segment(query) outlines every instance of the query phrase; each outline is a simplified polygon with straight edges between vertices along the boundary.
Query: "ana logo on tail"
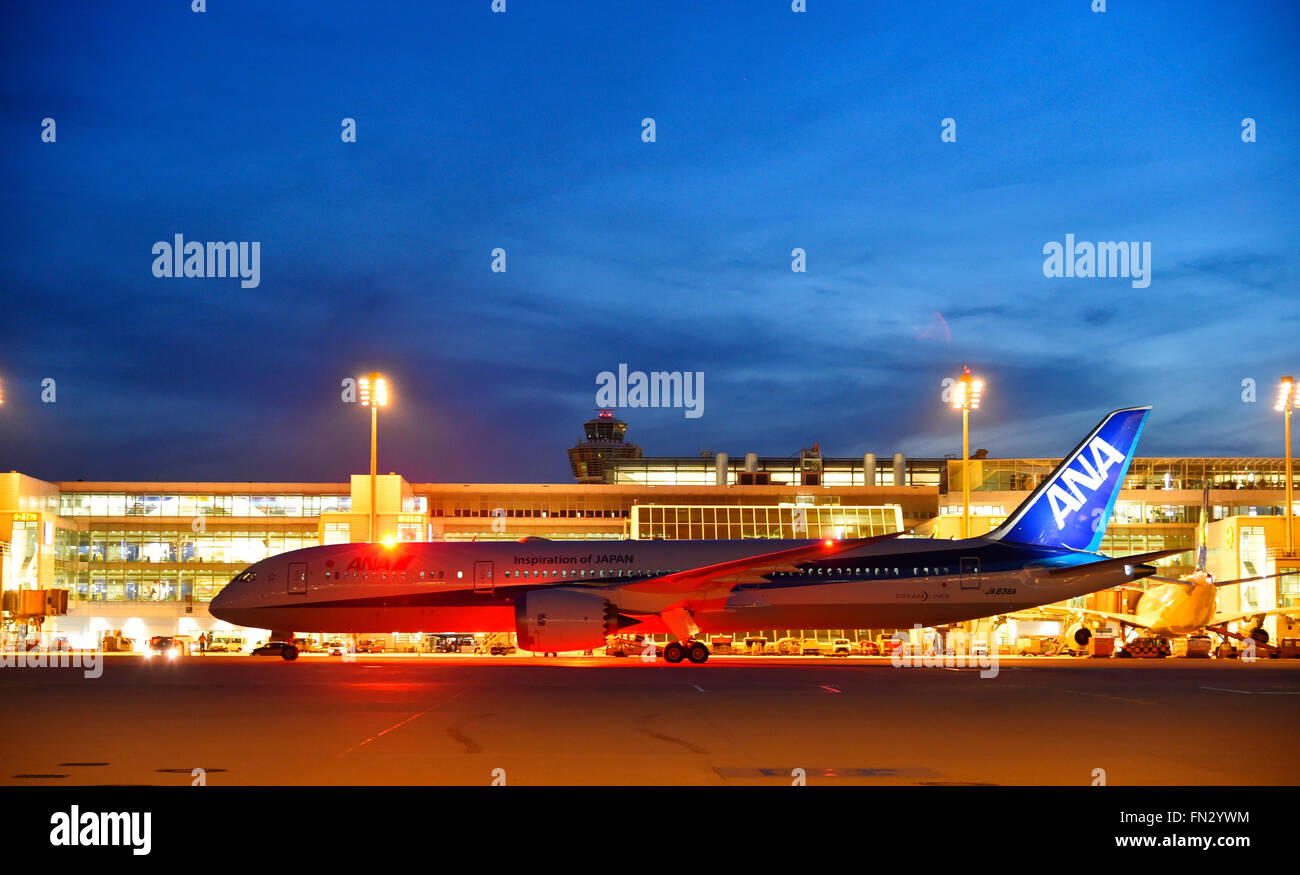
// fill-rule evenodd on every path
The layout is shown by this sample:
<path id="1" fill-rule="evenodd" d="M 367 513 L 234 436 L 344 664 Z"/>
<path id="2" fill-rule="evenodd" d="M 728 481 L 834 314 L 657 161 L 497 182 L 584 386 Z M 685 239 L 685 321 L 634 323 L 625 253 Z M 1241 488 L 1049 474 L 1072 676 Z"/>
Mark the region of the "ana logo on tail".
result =
<path id="1" fill-rule="evenodd" d="M 989 534 L 990 539 L 1092 552 L 1098 550 L 1150 408 L 1136 407 L 1114 411 L 1106 416 L 1035 489 L 1002 525 Z"/>
<path id="2" fill-rule="evenodd" d="M 1046 493 L 1058 530 L 1063 530 L 1070 518 L 1069 514 L 1082 510 L 1087 500 L 1081 489 L 1086 489 L 1089 496 L 1106 482 L 1109 469 L 1115 465 L 1124 465 L 1125 457 L 1098 435 L 1090 441 L 1085 449 L 1091 451 L 1092 463 L 1085 456 L 1084 451 L 1080 452 L 1062 472 L 1060 477 L 1051 485 Z"/>

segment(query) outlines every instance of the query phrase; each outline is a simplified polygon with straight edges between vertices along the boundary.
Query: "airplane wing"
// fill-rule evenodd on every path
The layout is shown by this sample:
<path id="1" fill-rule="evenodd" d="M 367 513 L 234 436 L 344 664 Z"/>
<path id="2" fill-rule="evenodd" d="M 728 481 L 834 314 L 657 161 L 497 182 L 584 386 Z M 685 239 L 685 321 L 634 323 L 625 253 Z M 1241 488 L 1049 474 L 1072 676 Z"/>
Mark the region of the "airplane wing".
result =
<path id="1" fill-rule="evenodd" d="M 1247 611 L 1230 614 L 1216 615 L 1208 625 L 1221 625 L 1240 620 L 1256 617 L 1262 617 L 1274 615 L 1300 615 L 1300 607 L 1292 607 L 1263 610 Z"/>
<path id="2" fill-rule="evenodd" d="M 719 584 L 735 584 L 743 580 L 754 579 L 776 572 L 798 570 L 798 563 L 830 557 L 868 545 L 900 537 L 902 531 L 879 536 L 844 540 L 824 540 L 798 547 L 690 569 L 617 586 L 621 592 L 687 595 L 691 592 Z"/>
<path id="3" fill-rule="evenodd" d="M 1215 586 L 1219 587 L 1281 577 L 1291 575 L 1300 574 L 1300 571 L 1294 570 L 1289 570 L 1267 575 L 1259 575 L 1243 578 L 1218 581 L 1213 581 Z M 1187 584 L 1189 581 L 1159 577 L 1154 575 L 1147 579 L 1164 583 L 1176 583 Z"/>
<path id="4" fill-rule="evenodd" d="M 1042 606 L 1038 610 L 1057 612 L 1068 615 L 1078 615 L 1115 621 L 1127 625 L 1142 629 L 1149 629 L 1150 625 L 1137 620 L 1133 615 L 1129 614 L 1111 612 L 1087 608 L 1056 608 L 1052 606 Z"/>
<path id="5" fill-rule="evenodd" d="M 845 540 L 821 540 L 802 546 L 690 569 L 605 588 L 620 611 L 633 615 L 656 615 L 680 638 L 689 624 L 688 613 L 703 610 L 724 610 L 733 588 L 744 581 L 755 581 L 770 573 L 798 571 L 800 563 L 834 556 L 871 544 L 897 538 L 903 531 L 880 536 Z"/>

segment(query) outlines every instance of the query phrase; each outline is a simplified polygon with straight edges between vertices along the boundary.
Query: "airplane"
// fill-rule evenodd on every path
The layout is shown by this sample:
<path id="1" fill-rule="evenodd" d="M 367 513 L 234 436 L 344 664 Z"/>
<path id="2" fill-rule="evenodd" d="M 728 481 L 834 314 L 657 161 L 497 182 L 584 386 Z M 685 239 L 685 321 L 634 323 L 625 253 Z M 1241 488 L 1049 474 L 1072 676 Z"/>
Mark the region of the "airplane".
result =
<path id="1" fill-rule="evenodd" d="M 1043 608 L 1044 613 L 1064 613 L 1073 617 L 1115 621 L 1125 626 L 1143 631 L 1157 638 L 1175 638 L 1212 632 L 1225 639 L 1252 640 L 1258 645 L 1267 646 L 1268 634 L 1259 623 L 1264 617 L 1272 615 L 1300 615 L 1300 608 L 1284 608 L 1219 613 L 1217 606 L 1217 591 L 1219 587 L 1276 578 L 1300 573 L 1293 570 L 1217 582 L 1207 571 L 1207 531 L 1209 512 L 1209 484 L 1204 489 L 1198 532 L 1196 569 L 1178 579 L 1150 576 L 1155 583 L 1143 592 L 1131 614 L 1084 608 Z M 1066 631 L 1066 644 L 1074 649 L 1086 648 L 1092 631 L 1080 623 Z M 1227 630 L 1228 623 L 1252 618 L 1257 620 L 1255 628 L 1245 635 Z"/>
<path id="2" fill-rule="evenodd" d="M 904 628 L 940 625 L 1022 610 L 1129 583 L 1157 573 L 1148 562 L 1186 550 L 1165 550 L 1112 559 L 1097 552 L 1151 407 L 1131 407 L 1110 412 L 1000 526 L 983 536 L 957 540 L 902 538 L 899 533 L 853 539 L 552 541 L 532 536 L 514 541 L 366 543 L 303 548 L 256 562 L 233 578 L 209 603 L 212 616 L 235 625 L 267 629 L 287 642 L 295 632 L 357 633 L 378 630 L 405 632 L 448 630 L 516 633 L 519 649 L 545 653 L 601 648 L 612 633 L 669 634 L 662 656 L 670 663 L 707 661 L 704 634 L 776 628 Z"/>

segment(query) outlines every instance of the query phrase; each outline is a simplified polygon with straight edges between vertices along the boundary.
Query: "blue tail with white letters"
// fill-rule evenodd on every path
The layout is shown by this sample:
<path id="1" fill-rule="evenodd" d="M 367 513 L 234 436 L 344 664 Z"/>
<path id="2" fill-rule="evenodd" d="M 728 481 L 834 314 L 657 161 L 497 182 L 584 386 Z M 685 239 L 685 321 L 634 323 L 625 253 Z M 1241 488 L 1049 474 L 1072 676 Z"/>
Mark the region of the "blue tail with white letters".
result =
<path id="1" fill-rule="evenodd" d="M 1131 462 L 1150 407 L 1135 407 L 1115 411 L 1106 416 L 1097 426 L 1030 495 L 1003 524 L 989 534 L 989 538 L 1002 541 L 1097 552 Z"/>

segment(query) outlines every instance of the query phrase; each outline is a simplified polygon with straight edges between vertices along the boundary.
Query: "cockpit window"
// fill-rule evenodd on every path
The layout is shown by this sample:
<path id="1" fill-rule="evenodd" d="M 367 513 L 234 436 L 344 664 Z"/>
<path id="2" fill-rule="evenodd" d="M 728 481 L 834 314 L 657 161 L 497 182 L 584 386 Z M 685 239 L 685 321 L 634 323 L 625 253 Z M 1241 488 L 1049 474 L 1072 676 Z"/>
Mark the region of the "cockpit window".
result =
<path id="1" fill-rule="evenodd" d="M 255 572 L 246 571 L 236 577 L 235 580 L 241 582 L 246 582 L 254 580 L 256 576 Z"/>

